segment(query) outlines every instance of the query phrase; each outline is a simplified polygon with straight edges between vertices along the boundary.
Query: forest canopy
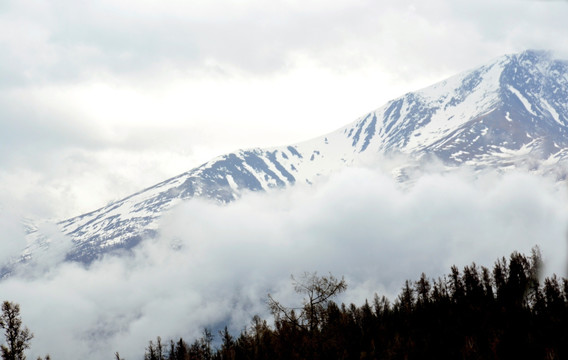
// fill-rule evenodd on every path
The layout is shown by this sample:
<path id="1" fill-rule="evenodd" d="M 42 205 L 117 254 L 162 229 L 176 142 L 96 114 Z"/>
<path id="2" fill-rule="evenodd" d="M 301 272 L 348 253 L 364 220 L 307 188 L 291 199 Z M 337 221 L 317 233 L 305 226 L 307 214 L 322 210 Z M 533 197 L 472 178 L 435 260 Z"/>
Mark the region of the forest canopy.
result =
<path id="1" fill-rule="evenodd" d="M 188 342 L 181 338 L 164 341 L 159 337 L 149 342 L 144 350 L 144 360 L 187 360 L 336 359 L 420 359 L 427 358 L 450 359 L 502 359 L 519 358 L 542 359 L 560 359 L 568 357 L 568 280 L 554 275 L 541 279 L 542 260 L 538 248 L 534 248 L 529 256 L 514 252 L 507 258 L 499 258 L 490 269 L 473 263 L 460 270 L 454 265 L 446 276 L 430 279 L 424 273 L 415 281 L 407 280 L 402 286 L 399 295 L 392 300 L 378 294 L 361 305 L 336 303 L 333 298 L 347 290 L 347 282 L 334 276 L 307 272 L 292 280 L 296 293 L 302 297 L 302 307 L 290 307 L 267 294 L 267 304 L 273 315 L 270 321 L 254 315 L 249 324 L 237 335 L 230 333 L 226 327 L 217 334 L 205 327 L 201 338 Z M 33 335 L 21 322 L 18 305 L 5 300 L 0 318 L 0 326 L 5 332 L 5 342 L 1 346 L 3 359 L 25 359 L 24 352 L 30 345 Z M 115 360 L 123 360 L 120 355 L 116 351 Z"/>
<path id="2" fill-rule="evenodd" d="M 461 269 L 451 266 L 449 274 L 432 280 L 423 273 L 416 281 L 407 280 L 394 300 L 376 294 L 372 300 L 360 305 L 334 303 L 333 297 L 347 288 L 346 282 L 331 275 L 321 277 L 315 273 L 305 273 L 298 279 L 291 277 L 297 293 L 303 297 L 303 307 L 290 308 L 268 295 L 268 305 L 274 315 L 273 326 L 256 315 L 238 336 L 234 336 L 225 329 L 219 332 L 219 347 L 212 349 L 213 335 L 205 328 L 203 337 L 189 344 L 182 339 L 170 341 L 168 350 L 158 341 L 149 343 L 145 355 L 146 360 L 227 359 L 416 359 L 432 358 L 445 359 L 502 359 L 519 358 L 542 359 L 559 359 L 568 357 L 568 280 L 554 275 L 540 280 L 542 261 L 539 249 L 534 247 L 529 257 L 514 251 L 508 258 L 499 258 L 491 269 L 474 263 Z"/>

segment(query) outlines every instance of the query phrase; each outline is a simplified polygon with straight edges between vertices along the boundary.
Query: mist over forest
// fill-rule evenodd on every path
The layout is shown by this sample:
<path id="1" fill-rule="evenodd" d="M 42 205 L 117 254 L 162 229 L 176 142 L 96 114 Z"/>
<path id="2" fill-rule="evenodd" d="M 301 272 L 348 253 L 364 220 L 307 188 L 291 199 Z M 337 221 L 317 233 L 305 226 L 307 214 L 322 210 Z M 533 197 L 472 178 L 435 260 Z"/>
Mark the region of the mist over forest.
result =
<path id="1" fill-rule="evenodd" d="M 503 175 L 491 172 L 474 176 L 470 173 L 431 174 L 423 176 L 411 188 L 401 187 L 392 178 L 375 169 L 349 168 L 312 187 L 299 186 L 266 194 L 249 192 L 236 202 L 224 205 L 196 199 L 181 204 L 162 219 L 160 236 L 145 241 L 130 253 L 119 256 L 108 255 L 88 266 L 77 263 L 55 262 L 60 254 L 46 255 L 0 283 L 0 294 L 9 294 L 9 300 L 21 304 L 23 320 L 34 333 L 32 357 L 49 353 L 54 358 L 74 358 L 109 359 L 117 350 L 127 359 L 138 358 L 150 339 L 199 339 L 205 327 L 214 328 L 226 325 L 232 334 L 238 334 L 254 315 L 270 320 L 266 299 L 268 292 L 287 305 L 301 302 L 290 283 L 290 275 L 311 272 L 344 276 L 350 288 L 335 301 L 360 305 L 377 294 L 394 300 L 406 280 L 419 278 L 422 271 L 433 279 L 447 273 L 452 264 L 461 269 L 472 262 L 490 267 L 496 259 L 516 251 L 527 254 L 535 244 L 540 247 L 544 263 L 543 274 L 565 276 L 567 214 L 566 189 L 550 179 L 518 172 Z"/>

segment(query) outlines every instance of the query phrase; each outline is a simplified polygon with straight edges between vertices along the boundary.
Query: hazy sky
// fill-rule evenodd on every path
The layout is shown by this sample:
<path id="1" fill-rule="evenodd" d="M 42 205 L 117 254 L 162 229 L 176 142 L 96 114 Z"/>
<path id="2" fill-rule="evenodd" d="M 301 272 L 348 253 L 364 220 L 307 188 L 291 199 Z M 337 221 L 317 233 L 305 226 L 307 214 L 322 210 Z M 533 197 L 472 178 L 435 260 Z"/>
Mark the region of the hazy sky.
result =
<path id="1" fill-rule="evenodd" d="M 475 1 L 435 0 L 427 2 L 354 0 L 298 1 L 152 1 L 4 0 L 0 7 L 0 207 L 33 218 L 64 218 L 86 212 L 199 165 L 212 157 L 240 148 L 289 144 L 330 132 L 389 100 L 504 54 L 531 48 L 552 49 L 566 54 L 568 1 Z"/>

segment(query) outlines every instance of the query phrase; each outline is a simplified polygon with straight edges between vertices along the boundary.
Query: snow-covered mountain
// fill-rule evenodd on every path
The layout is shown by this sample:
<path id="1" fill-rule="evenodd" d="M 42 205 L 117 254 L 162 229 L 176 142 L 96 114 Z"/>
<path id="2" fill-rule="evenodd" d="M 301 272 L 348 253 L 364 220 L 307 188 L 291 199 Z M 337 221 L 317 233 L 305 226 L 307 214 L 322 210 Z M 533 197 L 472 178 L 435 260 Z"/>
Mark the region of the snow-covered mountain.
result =
<path id="1" fill-rule="evenodd" d="M 200 197 L 226 202 L 237 200 L 243 191 L 261 191 L 289 186 L 298 183 L 312 183 L 341 168 L 379 162 L 394 156 L 403 157 L 405 162 L 389 169 L 399 181 L 409 181 L 411 172 L 427 159 L 437 158 L 447 168 L 469 166 L 479 170 L 488 167 L 505 169 L 523 166 L 532 171 L 555 173 L 560 181 L 566 175 L 560 165 L 568 156 L 568 61 L 556 59 L 548 52 L 526 51 L 519 54 L 503 56 L 475 69 L 457 75 L 424 89 L 403 95 L 336 131 L 312 140 L 286 146 L 263 149 L 242 150 L 215 158 L 196 168 L 92 212 L 59 222 L 56 226 L 73 241 L 73 246 L 65 251 L 65 259 L 88 263 L 102 254 L 119 249 L 127 249 L 159 231 L 158 220 L 163 213 L 183 200 Z M 33 225 L 28 224 L 29 246 L 23 258 L 30 260 L 44 247 L 57 245 Z"/>

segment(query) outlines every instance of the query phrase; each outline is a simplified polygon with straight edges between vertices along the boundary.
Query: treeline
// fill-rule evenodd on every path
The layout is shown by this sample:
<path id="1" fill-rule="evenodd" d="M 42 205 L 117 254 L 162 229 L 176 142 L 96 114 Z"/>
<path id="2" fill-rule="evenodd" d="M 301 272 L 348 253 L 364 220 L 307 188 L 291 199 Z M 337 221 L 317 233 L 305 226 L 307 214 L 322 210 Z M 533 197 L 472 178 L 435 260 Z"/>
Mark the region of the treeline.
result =
<path id="1" fill-rule="evenodd" d="M 298 279 L 292 278 L 296 292 L 303 297 L 302 306 L 295 308 L 288 307 L 268 295 L 268 305 L 274 317 L 270 323 L 258 316 L 253 317 L 250 324 L 237 336 L 232 335 L 227 328 L 217 334 L 205 328 L 202 337 L 189 343 L 181 339 L 164 341 L 159 337 L 144 349 L 144 360 L 259 360 L 392 359 L 568 359 L 568 280 L 554 275 L 539 281 L 542 264 L 539 249 L 533 249 L 530 257 L 514 252 L 510 257 L 497 260 L 491 269 L 472 264 L 460 270 L 454 265 L 446 276 L 430 280 L 424 273 L 417 281 L 406 281 L 395 301 L 376 295 L 370 304 L 367 300 L 362 306 L 338 304 L 332 300 L 335 296 L 346 290 L 347 284 L 331 275 L 319 276 L 315 273 L 306 273 Z M 5 343 L 0 345 L 1 357 L 5 360 L 25 360 L 24 352 L 34 335 L 21 322 L 18 304 L 3 302 L 0 327 L 5 333 Z M 123 360 L 117 351 L 114 359 Z"/>
<path id="2" fill-rule="evenodd" d="M 446 276 L 431 280 L 423 274 L 416 282 L 406 281 L 398 297 L 391 303 L 387 298 L 376 295 L 371 303 L 367 302 L 361 306 L 337 304 L 331 298 L 346 289 L 345 282 L 330 275 L 321 277 L 314 274 L 306 274 L 299 280 L 293 279 L 296 291 L 304 296 L 303 306 L 295 309 L 286 307 L 269 296 L 269 305 L 274 317 L 274 326 L 269 326 L 267 321 L 255 316 L 248 327 L 235 337 L 225 329 L 219 333 L 219 345 L 213 348 L 213 334 L 205 328 L 204 336 L 190 344 L 181 339 L 163 344 L 160 338 L 148 345 L 145 352 L 145 360 L 194 360 L 329 359 L 542 359 L 568 359 L 568 280 L 551 276 L 540 282 L 541 256 L 535 248 L 530 257 L 514 252 L 508 259 L 500 258 L 491 269 L 472 264 L 460 270 L 454 265 Z"/>

